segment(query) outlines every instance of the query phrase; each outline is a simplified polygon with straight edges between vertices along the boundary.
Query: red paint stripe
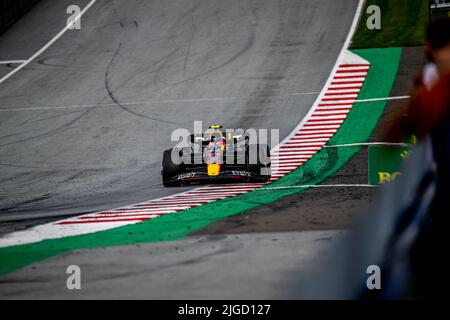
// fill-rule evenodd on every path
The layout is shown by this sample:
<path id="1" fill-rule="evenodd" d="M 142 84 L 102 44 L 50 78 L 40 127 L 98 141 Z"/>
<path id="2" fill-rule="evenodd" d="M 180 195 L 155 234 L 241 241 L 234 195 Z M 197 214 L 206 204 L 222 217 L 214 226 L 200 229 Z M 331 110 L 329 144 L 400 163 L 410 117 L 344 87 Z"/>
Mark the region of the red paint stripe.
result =
<path id="1" fill-rule="evenodd" d="M 343 119 L 340 117 L 336 117 L 334 118 L 313 119 L 309 119 L 305 124 L 305 126 L 314 126 L 319 124 L 317 123 L 323 123 L 327 124 L 331 122 L 341 121 L 342 123 Z"/>
<path id="2" fill-rule="evenodd" d="M 315 128 L 304 128 L 301 130 L 306 132 L 311 131 L 316 131 L 320 129 Z"/>
<path id="3" fill-rule="evenodd" d="M 290 140 L 294 143 L 311 143 L 323 145 L 333 134 L 332 135 L 324 137 L 315 137 L 301 138 L 297 138 Z"/>
<path id="4" fill-rule="evenodd" d="M 303 161 L 303 155 L 288 155 L 284 154 L 285 153 L 290 151 L 286 150 L 284 150 L 284 151 L 283 154 L 281 154 L 279 154 L 279 161 L 273 163 L 295 162 L 293 161 Z"/>
<path id="5" fill-rule="evenodd" d="M 322 135 L 325 136 L 323 137 L 328 136 L 333 134 L 336 133 L 331 130 L 337 130 L 335 129 L 322 129 L 327 131 L 322 131 L 322 130 L 315 134 L 313 133 L 308 133 L 304 132 L 305 128 L 302 128 L 300 132 L 293 137 L 293 139 L 297 139 L 301 137 L 301 138 L 308 139 L 301 136 L 308 135 Z M 316 129 L 319 130 L 321 129 Z"/>
<path id="6" fill-rule="evenodd" d="M 340 81 L 338 82 L 334 81 L 330 83 L 332 84 L 330 85 L 335 85 L 350 84 L 363 84 L 364 81 Z"/>
<path id="7" fill-rule="evenodd" d="M 138 210 L 148 209 L 152 210 L 151 209 L 155 210 L 174 207 L 175 208 L 190 207 L 194 207 L 206 204 L 209 202 L 202 201 L 202 202 L 197 201 L 190 199 L 192 200 L 180 200 L 179 202 L 173 203 L 165 203 L 159 202 L 146 205 L 141 205 L 143 206 L 138 207 Z"/>
<path id="8" fill-rule="evenodd" d="M 302 138 L 304 139 L 298 138 L 294 139 L 294 138 L 290 140 L 290 141 L 283 145 L 300 144 L 304 145 L 306 147 L 319 147 L 319 148 L 323 146 L 323 142 L 321 141 L 310 141 L 310 139 L 308 139 Z"/>
<path id="9" fill-rule="evenodd" d="M 309 119 L 307 123 L 304 125 L 315 125 L 319 122 L 327 123 L 335 121 L 343 121 L 343 119 L 341 118 L 324 118 L 322 119 Z"/>
<path id="10" fill-rule="evenodd" d="M 345 113 L 325 113 L 318 115 L 315 116 L 337 116 L 341 115 L 345 116 L 350 112 L 346 111 Z"/>
<path id="11" fill-rule="evenodd" d="M 320 126 L 320 127 L 324 126 L 333 125 L 338 125 L 342 124 L 343 120 L 339 121 L 328 121 L 318 120 L 318 122 L 314 123 L 307 123 L 303 126 L 308 127 L 316 127 Z"/>
<path id="12" fill-rule="evenodd" d="M 364 77 L 366 75 L 369 69 L 370 68 L 355 68 L 357 69 L 345 70 L 338 70 L 335 72 L 339 74 L 344 73 L 364 73 Z"/>
<path id="13" fill-rule="evenodd" d="M 170 210 L 184 210 L 184 207 L 196 207 L 201 205 L 199 204 L 195 204 L 193 203 L 188 205 L 186 204 L 161 204 L 157 203 L 153 204 L 139 204 L 135 205 L 136 207 L 137 208 L 132 210 L 141 209 L 157 209 L 162 210 L 166 208 L 174 208 L 172 209 L 167 209 Z"/>
<path id="14" fill-rule="evenodd" d="M 165 203 L 164 204 L 182 200 L 183 199 L 179 199 L 167 198 L 168 199 L 154 200 L 153 201 L 148 203 L 148 204 L 163 203 Z M 193 203 L 202 203 L 206 201 L 206 199 L 202 199 L 198 200 L 190 201 Z M 189 195 L 185 197 L 186 200 L 190 200 Z"/>
<path id="15" fill-rule="evenodd" d="M 96 213 L 96 215 L 94 216 L 82 216 L 75 218 L 78 219 L 84 219 L 82 220 L 88 219 L 92 219 L 113 218 L 118 217 L 131 218 L 133 217 L 137 219 L 144 218 L 149 218 L 155 216 L 159 216 L 155 214 L 124 214 L 100 215 Z"/>
<path id="16" fill-rule="evenodd" d="M 370 67 L 370 64 L 340 64 L 339 68 L 346 68 L 361 67 Z"/>
<path id="17" fill-rule="evenodd" d="M 158 199 L 147 202 L 144 204 L 152 205 L 150 204 L 164 203 L 168 203 L 173 202 L 176 200 L 172 198 L 164 198 L 162 199 Z M 201 203 L 205 201 L 204 199 L 202 200 L 198 200 L 190 201 L 193 203 Z M 191 199 L 187 197 L 190 195 L 186 195 L 186 199 Z M 180 200 L 179 198 L 178 200 Z"/>
<path id="18" fill-rule="evenodd" d="M 301 132 L 297 134 L 291 139 L 313 139 L 322 138 L 326 138 L 333 135 L 336 131 L 333 130 L 335 129 L 328 129 L 327 128 L 328 132 L 322 132 L 322 131 L 315 133 L 307 133 Z M 314 137 L 308 138 L 302 137 L 305 136 L 316 136 Z M 335 132 L 332 132 L 333 131 Z"/>
<path id="19" fill-rule="evenodd" d="M 266 185 L 261 183 L 249 184 L 243 183 L 241 184 L 229 184 L 223 185 L 223 187 L 228 188 L 244 188 L 242 189 L 249 188 L 253 188 L 257 186 L 261 186 Z M 219 188 L 218 186 L 217 188 Z"/>
<path id="20" fill-rule="evenodd" d="M 292 141 L 292 140 L 288 142 L 284 145 L 298 144 L 300 143 L 303 145 L 301 146 L 308 147 L 318 147 L 320 148 L 324 145 L 322 144 L 315 144 L 307 143 L 303 143 L 296 141 Z"/>
<path id="21" fill-rule="evenodd" d="M 197 188 L 193 190 L 189 191 L 189 193 L 182 196 L 186 197 L 190 197 L 192 195 L 191 192 L 202 192 L 204 193 L 203 197 L 205 198 L 209 197 L 208 192 L 208 191 L 212 190 L 216 190 L 211 187 L 212 188 L 207 188 L 205 189 L 201 188 Z M 217 189 L 219 190 L 223 190 L 227 192 L 244 192 L 250 190 L 254 190 L 252 189 L 240 189 L 229 188 L 225 189 Z M 175 197 L 176 195 L 175 195 L 171 197 Z M 178 197 L 180 197 L 180 196 L 176 196 Z"/>
<path id="22" fill-rule="evenodd" d="M 244 192 L 247 190 L 240 190 L 232 188 L 231 189 L 223 190 L 221 189 L 224 194 L 230 194 Z M 198 190 L 194 189 L 194 190 L 188 192 L 187 194 L 191 195 L 195 193 L 197 193 L 208 194 L 210 191 L 210 189 L 202 189 Z"/>
<path id="23" fill-rule="evenodd" d="M 238 192 L 243 191 L 252 190 L 258 187 L 254 186 L 256 187 L 237 188 L 239 187 L 229 186 L 224 185 L 223 188 L 219 187 L 211 187 L 194 189 L 197 191 L 203 191 L 207 192 L 209 190 L 213 190 L 215 189 L 229 191 L 234 191 Z M 190 193 L 187 193 L 186 196 L 189 196 Z M 190 192 L 194 191 L 193 189 L 192 191 L 188 191 Z"/>
<path id="24" fill-rule="evenodd" d="M 297 146 L 295 147 L 283 149 L 280 150 L 280 155 L 286 155 L 286 153 L 296 153 L 300 156 L 316 153 L 318 149 L 307 149 L 301 147 L 301 146 Z"/>
<path id="25" fill-rule="evenodd" d="M 279 150 L 285 151 L 289 150 L 294 151 L 299 151 L 312 152 L 310 153 L 315 152 L 321 149 L 320 147 L 310 148 L 312 147 L 304 147 L 300 145 L 292 145 L 294 146 L 290 146 Z"/>
<path id="26" fill-rule="evenodd" d="M 293 147 L 300 148 L 305 148 L 306 151 L 316 150 L 320 150 L 320 148 L 321 148 L 327 143 L 324 141 L 321 146 L 322 147 L 304 147 L 301 145 L 292 145 Z M 302 144 L 301 140 L 299 143 L 298 141 L 298 144 Z M 280 150 L 282 150 L 281 148 Z"/>
<path id="27" fill-rule="evenodd" d="M 306 153 L 303 151 L 298 151 L 286 149 L 287 150 L 280 150 L 279 156 L 286 156 L 293 155 L 291 156 L 296 157 L 297 160 L 302 160 L 304 159 L 306 155 L 314 153 L 315 152 L 310 152 Z"/>
<path id="28" fill-rule="evenodd" d="M 321 123 L 306 127 L 304 130 L 317 130 L 321 128 L 327 129 L 329 128 L 333 128 L 338 129 L 342 122 L 338 123 L 329 123 L 323 124 Z"/>
<path id="29" fill-rule="evenodd" d="M 135 207 L 142 204 L 137 204 L 130 208 L 124 208 L 107 211 L 100 212 L 100 213 L 105 214 L 107 214 L 107 212 L 129 213 L 131 212 L 132 213 L 138 211 L 142 212 L 143 211 L 152 211 L 152 212 L 146 212 L 149 213 L 153 213 L 153 211 L 153 210 L 157 210 L 159 209 L 161 210 L 154 213 L 165 213 L 162 211 L 175 211 L 175 209 L 154 208 L 148 208 L 148 210 L 141 207 Z"/>
<path id="30" fill-rule="evenodd" d="M 280 158 L 287 159 L 279 162 L 275 162 L 274 164 L 281 163 L 289 163 L 288 159 L 291 162 L 299 162 L 303 163 L 305 160 L 305 156 L 302 154 L 284 154 L 280 155 Z M 289 152 L 288 150 L 287 152 Z"/>
<path id="31" fill-rule="evenodd" d="M 133 215 L 137 215 L 137 213 L 139 210 L 129 211 L 123 211 L 123 209 L 117 209 L 119 210 L 109 211 L 97 212 L 94 214 L 105 215 L 114 215 L 119 214 L 124 215 L 128 214 Z M 156 215 L 161 215 L 169 213 L 167 212 L 157 211 L 159 212 L 149 212 L 143 213 L 141 214 Z M 141 209 L 140 209 L 141 212 L 143 210 Z M 136 213 L 132 213 L 132 212 L 136 212 Z"/>
<path id="32" fill-rule="evenodd" d="M 312 133 L 304 132 L 306 133 L 302 133 L 302 135 L 291 139 L 292 141 L 310 143 L 316 143 L 320 144 L 322 143 L 334 135 L 336 133 L 331 133 L 328 135 L 321 135 L 320 133 L 310 132 Z"/>
<path id="33" fill-rule="evenodd" d="M 326 106 L 350 106 L 350 107 L 354 104 L 350 103 L 321 103 L 317 106 L 321 107 Z"/>
<path id="34" fill-rule="evenodd" d="M 199 200 L 201 201 L 210 202 L 227 197 L 227 195 L 219 194 L 221 195 L 208 195 L 210 196 L 204 195 L 194 196 L 190 195 L 186 197 L 180 198 L 174 198 L 174 200 L 178 201 L 182 201 L 183 203 L 187 203 L 190 201 L 191 203 Z M 212 191 L 215 190 L 217 189 L 213 189 Z M 250 191 L 252 190 L 247 190 Z"/>
<path id="35" fill-rule="evenodd" d="M 351 76 L 336 76 L 332 79 L 348 79 L 361 78 L 365 78 L 365 76 L 363 75 L 355 75 Z"/>
<path id="36" fill-rule="evenodd" d="M 149 205 L 153 205 L 153 204 L 157 205 L 162 204 L 166 205 L 169 204 L 174 204 L 178 205 L 189 204 L 189 205 L 194 204 L 206 204 L 209 202 L 204 200 L 198 200 L 185 198 L 187 199 L 184 201 L 181 199 L 173 200 L 175 199 L 169 200 L 163 200 L 163 199 L 147 204 Z"/>
<path id="37" fill-rule="evenodd" d="M 246 192 L 244 191 L 240 192 L 224 191 L 217 192 L 205 191 L 206 192 L 200 191 L 190 192 L 191 195 L 197 195 L 216 194 L 221 195 L 219 194 L 228 195 L 238 195 Z"/>
<path id="38" fill-rule="evenodd" d="M 358 95 L 359 93 L 359 91 L 353 91 L 349 92 L 343 92 L 329 93 L 325 93 L 325 96 L 329 96 L 344 95 Z"/>
<path id="39" fill-rule="evenodd" d="M 302 163 L 303 160 L 298 158 L 294 156 L 295 157 L 284 157 L 279 160 L 280 161 L 272 162 L 273 165 L 282 164 L 293 164 L 293 165 L 298 163 Z"/>
<path id="40" fill-rule="evenodd" d="M 292 138 L 291 140 L 302 140 L 306 142 L 311 141 L 309 142 L 314 142 L 321 143 L 321 141 L 314 141 L 313 139 L 317 140 L 318 139 L 326 139 L 330 137 L 335 134 L 335 132 L 331 132 L 332 129 L 327 129 L 325 130 L 329 130 L 331 131 L 330 132 L 324 133 L 317 130 L 317 132 L 313 132 L 309 133 L 307 132 L 303 132 L 300 134 Z"/>
<path id="41" fill-rule="evenodd" d="M 322 146 L 325 142 L 326 141 L 334 135 L 335 134 L 332 134 L 328 136 L 322 136 L 324 137 L 319 136 L 311 137 L 301 137 L 293 139 L 291 140 L 294 141 L 296 143 L 313 143 L 322 144 Z"/>
<path id="42" fill-rule="evenodd" d="M 281 149 L 279 150 L 285 150 L 298 149 L 298 151 L 312 152 L 310 153 L 312 153 L 317 151 L 321 149 L 321 147 L 311 148 L 307 148 L 303 146 L 299 146 L 293 145 L 295 146 L 288 146 L 284 147 Z"/>
<path id="43" fill-rule="evenodd" d="M 159 207 L 162 211 L 164 208 L 177 207 L 186 207 L 187 205 L 185 204 L 176 204 L 166 203 L 156 202 L 157 201 L 153 202 L 138 204 L 134 205 L 132 210 L 141 210 L 146 208 L 147 209 L 159 209 Z M 200 204 L 196 204 L 195 201 L 190 201 L 192 202 L 188 205 L 190 206 L 197 206 Z"/>
<path id="44" fill-rule="evenodd" d="M 203 191 L 205 192 L 213 190 L 219 190 L 229 192 L 244 192 L 253 190 L 257 188 L 257 187 L 249 189 L 243 189 L 227 188 L 211 187 L 207 187 L 209 188 L 195 189 L 197 191 Z M 205 195 L 201 197 L 207 197 L 207 195 Z M 190 196 L 190 194 L 186 195 L 189 196 Z M 191 192 L 194 191 L 193 189 Z"/>
<path id="45" fill-rule="evenodd" d="M 126 219 L 106 220 L 102 219 L 88 220 L 70 220 L 58 222 L 57 224 L 61 225 L 74 224 L 96 223 L 105 222 L 116 222 L 135 221 L 142 221 L 150 219 L 151 218 L 141 218 L 139 219 Z"/>
<path id="46" fill-rule="evenodd" d="M 320 133 L 320 129 L 308 128 L 303 128 L 302 131 L 302 136 L 298 136 L 300 137 L 295 139 L 301 139 L 313 141 L 310 139 L 328 139 L 333 136 L 336 132 L 338 130 L 335 128 L 327 128 L 322 130 L 327 130 L 329 135 L 321 137 L 322 136 L 313 136 L 317 133 Z M 315 141 L 318 142 L 322 142 L 323 140 L 319 141 Z M 333 132 L 332 130 L 336 130 L 336 131 Z"/>
<path id="47" fill-rule="evenodd" d="M 232 191 L 226 190 L 228 191 L 220 190 L 213 190 L 204 192 L 200 190 L 198 191 L 194 191 L 189 195 L 205 195 L 209 194 L 214 195 L 222 195 L 223 197 L 230 196 L 238 195 L 244 193 L 248 192 L 246 191 Z"/>
<path id="48" fill-rule="evenodd" d="M 334 108 L 323 108 L 325 109 L 315 110 L 315 111 L 312 116 L 315 117 L 330 115 L 334 113 L 340 115 L 346 115 L 352 109 L 350 108 L 346 110 L 337 110 Z"/>
<path id="49" fill-rule="evenodd" d="M 354 90 L 361 89 L 362 86 L 349 86 L 345 87 L 330 87 L 326 90 L 332 91 L 337 90 Z"/>
<path id="50" fill-rule="evenodd" d="M 316 107 L 316 111 L 336 111 L 343 110 L 347 111 L 351 110 L 351 107 L 345 107 L 333 108 L 325 107 L 327 108 L 322 107 L 318 107 L 317 109 Z"/>
<path id="51" fill-rule="evenodd" d="M 296 156 L 292 156 L 280 155 L 279 158 L 276 159 L 276 161 L 273 161 L 272 164 L 275 163 L 282 163 L 297 162 L 301 162 L 302 160 L 301 158 Z"/>
<path id="52" fill-rule="evenodd" d="M 184 195 L 178 195 L 174 194 L 176 195 L 170 196 L 171 201 L 172 200 L 181 200 L 186 199 L 186 200 L 190 199 L 194 199 L 194 200 L 197 198 L 193 198 L 188 194 Z M 208 200 L 206 199 L 210 197 L 206 197 L 199 198 L 198 201 Z M 200 190 L 205 190 L 203 189 L 202 189 Z M 209 187 L 208 189 L 210 189 Z"/>
<path id="53" fill-rule="evenodd" d="M 286 156 L 292 156 L 297 158 L 295 159 L 307 160 L 312 156 L 310 155 L 305 155 L 305 154 L 294 151 L 292 151 L 286 150 L 286 152 L 282 154 Z"/>
<path id="54" fill-rule="evenodd" d="M 338 98 L 322 98 L 321 101 L 339 101 L 348 100 L 353 102 L 357 99 L 353 97 L 340 97 Z"/>

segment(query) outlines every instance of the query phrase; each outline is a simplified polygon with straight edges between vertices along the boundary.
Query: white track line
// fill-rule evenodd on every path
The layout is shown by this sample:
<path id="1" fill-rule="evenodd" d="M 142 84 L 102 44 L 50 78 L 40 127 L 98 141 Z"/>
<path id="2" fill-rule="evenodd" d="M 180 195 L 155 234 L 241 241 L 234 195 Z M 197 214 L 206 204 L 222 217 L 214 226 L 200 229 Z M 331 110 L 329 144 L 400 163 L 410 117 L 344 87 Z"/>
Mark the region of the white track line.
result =
<path id="1" fill-rule="evenodd" d="M 0 65 L 7 64 L 18 64 L 26 62 L 26 60 L 6 60 L 4 61 L 0 61 Z"/>
<path id="2" fill-rule="evenodd" d="M 105 103 L 103 104 L 95 104 L 73 105 L 51 106 L 28 106 L 16 107 L 0 108 L 0 112 L 23 111 L 45 110 L 74 109 L 81 109 L 100 108 L 117 107 L 117 103 Z M 182 99 L 168 99 L 164 100 L 144 101 L 139 101 L 121 102 L 121 105 L 126 106 L 134 106 L 154 104 L 184 103 L 195 102 L 207 102 L 227 100 L 233 100 L 246 99 L 249 97 L 216 97 L 204 98 Z M 318 92 L 306 92 L 302 93 L 289 93 L 280 95 L 276 95 L 272 96 L 273 98 L 280 97 L 284 97 L 304 95 L 309 95 L 318 94 Z"/>
<path id="3" fill-rule="evenodd" d="M 29 58 L 26 60 L 16 68 L 2 78 L 0 80 L 0 84 L 2 83 L 29 64 L 31 62 L 45 51 L 55 42 L 68 30 L 70 29 L 71 25 L 80 19 L 83 15 L 96 1 L 97 0 L 91 0 L 87 6 L 78 14 L 74 17 L 73 22 L 72 24 L 66 24 L 66 26 L 44 46 Z"/>
<path id="4" fill-rule="evenodd" d="M 378 101 L 397 100 L 399 100 L 408 99 L 412 97 L 410 96 L 395 96 L 393 97 L 387 97 L 377 98 L 365 99 L 355 100 L 355 103 L 369 102 Z"/>

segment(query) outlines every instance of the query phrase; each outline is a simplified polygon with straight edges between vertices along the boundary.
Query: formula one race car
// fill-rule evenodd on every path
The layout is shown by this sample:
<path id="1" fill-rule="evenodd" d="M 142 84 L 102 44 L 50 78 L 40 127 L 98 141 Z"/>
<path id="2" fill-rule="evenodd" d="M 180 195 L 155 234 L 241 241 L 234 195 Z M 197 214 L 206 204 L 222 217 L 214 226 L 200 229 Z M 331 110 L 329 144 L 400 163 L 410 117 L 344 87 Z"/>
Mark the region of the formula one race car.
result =
<path id="1" fill-rule="evenodd" d="M 187 145 L 180 147 L 176 147 L 164 151 L 162 163 L 162 175 L 163 185 L 167 187 L 171 187 L 189 184 L 209 183 L 244 182 L 267 182 L 270 178 L 270 150 L 267 144 L 250 143 L 251 140 L 248 134 L 243 132 L 240 134 L 233 130 L 223 130 L 221 126 L 210 126 L 206 132 L 201 135 L 190 135 Z"/>

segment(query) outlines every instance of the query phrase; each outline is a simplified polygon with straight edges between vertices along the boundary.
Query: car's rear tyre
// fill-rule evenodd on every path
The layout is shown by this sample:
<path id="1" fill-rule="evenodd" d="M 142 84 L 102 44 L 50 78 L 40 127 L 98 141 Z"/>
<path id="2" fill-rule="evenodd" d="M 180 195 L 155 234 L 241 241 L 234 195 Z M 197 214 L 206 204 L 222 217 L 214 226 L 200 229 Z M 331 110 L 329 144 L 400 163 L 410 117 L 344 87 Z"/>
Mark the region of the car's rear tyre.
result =
<path id="1" fill-rule="evenodd" d="M 172 161 L 172 149 L 168 149 L 170 150 L 165 150 L 163 154 L 162 165 L 162 175 L 163 185 L 166 187 L 173 187 L 178 186 L 181 184 L 177 181 L 169 181 L 180 172 L 180 165 L 176 164 Z"/>

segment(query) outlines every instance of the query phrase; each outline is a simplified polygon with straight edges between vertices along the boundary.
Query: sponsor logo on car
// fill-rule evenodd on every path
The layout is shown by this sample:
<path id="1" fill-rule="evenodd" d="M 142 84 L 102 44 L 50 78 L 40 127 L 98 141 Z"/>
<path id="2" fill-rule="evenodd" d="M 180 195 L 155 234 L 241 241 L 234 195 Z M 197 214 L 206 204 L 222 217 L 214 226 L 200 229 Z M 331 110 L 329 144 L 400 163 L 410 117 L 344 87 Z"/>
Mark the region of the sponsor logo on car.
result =
<path id="1" fill-rule="evenodd" d="M 178 175 L 178 179 L 180 180 L 182 179 L 193 178 L 197 175 L 196 174 L 195 172 L 188 172 L 190 173 L 185 173 Z"/>
<path id="2" fill-rule="evenodd" d="M 250 172 L 244 171 L 232 171 L 232 175 L 237 176 L 250 177 L 251 173 L 250 175 Z"/>

